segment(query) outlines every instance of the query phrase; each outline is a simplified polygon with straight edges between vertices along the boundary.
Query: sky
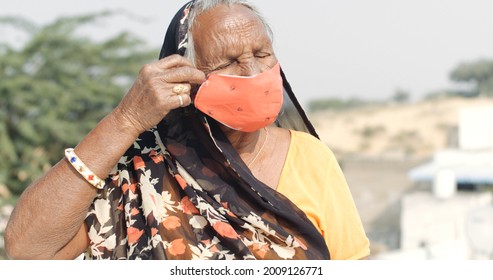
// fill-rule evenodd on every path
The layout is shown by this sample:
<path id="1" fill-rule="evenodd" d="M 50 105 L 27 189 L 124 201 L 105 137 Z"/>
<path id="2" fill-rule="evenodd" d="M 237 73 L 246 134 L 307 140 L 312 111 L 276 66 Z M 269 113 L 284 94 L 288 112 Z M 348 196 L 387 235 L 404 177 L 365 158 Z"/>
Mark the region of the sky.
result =
<path id="1" fill-rule="evenodd" d="M 302 103 L 316 99 L 341 98 L 387 99 L 398 90 L 405 90 L 416 100 L 431 92 L 458 87 L 448 79 L 450 71 L 460 63 L 482 59 L 493 59 L 493 1 L 489 0 L 325 0 L 288 1 L 284 0 L 250 0 L 264 15 L 274 31 L 274 47 L 280 62 L 295 92 Z M 173 15 L 186 1 L 115 0 L 74 0 L 70 1 L 54 0 L 18 0 L 2 2 L 0 16 L 18 15 L 40 24 L 49 22 L 59 16 L 80 14 L 108 9 L 113 10 L 122 9 L 130 12 L 133 16 L 117 16 L 101 21 L 86 31 L 97 38 L 103 38 L 124 29 L 134 32 L 151 46 L 159 48 L 162 43 L 165 31 Z M 8 29 L 0 26 L 0 37 L 22 40 Z"/>

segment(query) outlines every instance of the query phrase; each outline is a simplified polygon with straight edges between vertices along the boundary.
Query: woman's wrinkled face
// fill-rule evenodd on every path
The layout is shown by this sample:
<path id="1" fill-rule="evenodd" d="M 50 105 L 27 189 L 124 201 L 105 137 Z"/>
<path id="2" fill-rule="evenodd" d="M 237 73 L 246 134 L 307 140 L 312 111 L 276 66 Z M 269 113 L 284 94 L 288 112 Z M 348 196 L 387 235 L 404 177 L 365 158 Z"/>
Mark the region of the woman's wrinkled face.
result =
<path id="1" fill-rule="evenodd" d="M 234 5 L 230 7 L 224 5 L 220 5 L 198 16 L 196 22 L 192 29 L 196 54 L 196 67 L 208 74 L 212 73 L 245 76 L 251 76 L 265 71 L 271 68 L 277 63 L 277 59 L 274 54 L 271 40 L 264 26 L 256 14 L 248 8 L 242 5 Z"/>

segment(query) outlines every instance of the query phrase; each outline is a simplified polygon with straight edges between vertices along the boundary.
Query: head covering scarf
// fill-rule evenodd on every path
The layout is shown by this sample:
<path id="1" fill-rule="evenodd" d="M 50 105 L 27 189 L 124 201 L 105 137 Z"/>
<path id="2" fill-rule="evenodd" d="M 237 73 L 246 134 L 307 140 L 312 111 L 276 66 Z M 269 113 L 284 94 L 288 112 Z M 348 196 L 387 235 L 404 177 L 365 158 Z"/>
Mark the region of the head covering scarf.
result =
<path id="1" fill-rule="evenodd" d="M 141 134 L 134 144 L 119 161 L 114 171 L 106 180 L 105 190 L 92 203 L 86 219 L 90 241 L 90 246 L 86 253 L 86 258 L 101 259 L 330 259 L 329 252 L 322 236 L 299 208 L 282 195 L 255 178 L 221 130 L 217 122 L 198 111 L 192 106 L 171 111 L 156 127 Z M 174 17 L 166 34 L 160 58 L 173 54 L 184 55 L 187 45 L 188 15 L 193 6 L 193 1 L 183 6 Z M 285 93 L 283 111 L 276 123 L 281 127 L 309 132 L 316 136 L 315 131 L 297 101 L 283 73 Z"/>

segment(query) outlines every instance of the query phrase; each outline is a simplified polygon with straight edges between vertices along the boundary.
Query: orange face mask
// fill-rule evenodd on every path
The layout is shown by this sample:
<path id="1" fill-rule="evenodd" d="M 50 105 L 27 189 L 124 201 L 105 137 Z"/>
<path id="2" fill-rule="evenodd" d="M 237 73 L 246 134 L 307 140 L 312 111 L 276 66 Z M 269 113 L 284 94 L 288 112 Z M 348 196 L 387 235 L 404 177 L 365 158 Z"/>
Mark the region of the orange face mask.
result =
<path id="1" fill-rule="evenodd" d="M 226 126 L 233 129 L 245 132 L 252 132 L 272 124 L 276 119 L 280 111 L 283 101 L 283 87 L 279 63 L 277 63 L 274 67 L 269 70 L 254 76 L 249 77 L 214 74 L 209 75 L 207 81 L 201 85 L 195 97 L 194 103 L 196 108 Z"/>

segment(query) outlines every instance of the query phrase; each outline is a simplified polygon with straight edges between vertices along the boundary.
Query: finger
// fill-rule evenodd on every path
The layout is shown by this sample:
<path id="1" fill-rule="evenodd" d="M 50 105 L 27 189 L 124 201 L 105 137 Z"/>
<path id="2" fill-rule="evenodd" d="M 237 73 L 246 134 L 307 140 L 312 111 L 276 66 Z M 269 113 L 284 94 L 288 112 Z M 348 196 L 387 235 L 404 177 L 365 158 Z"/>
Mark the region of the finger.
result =
<path id="1" fill-rule="evenodd" d="M 175 108 L 184 107 L 185 107 L 191 104 L 191 99 L 189 95 L 187 94 L 179 94 L 175 96 L 177 97 L 173 97 L 175 101 L 174 100 L 175 106 Z"/>
<path id="2" fill-rule="evenodd" d="M 194 84 L 200 84 L 206 81 L 206 75 L 201 71 L 193 67 L 187 66 L 181 66 L 173 69 L 169 69 L 162 74 L 162 78 L 169 83 L 179 83 L 186 82 Z"/>
<path id="3" fill-rule="evenodd" d="M 172 91 L 173 93 L 178 94 L 190 94 L 191 86 L 190 84 L 186 83 L 181 83 L 173 86 Z"/>
<path id="4" fill-rule="evenodd" d="M 156 62 L 155 63 L 158 68 L 163 69 L 168 69 L 177 67 L 186 66 L 193 67 L 193 63 L 189 60 L 186 58 L 182 56 L 177 54 L 174 54 L 167 57 L 163 58 Z"/>

